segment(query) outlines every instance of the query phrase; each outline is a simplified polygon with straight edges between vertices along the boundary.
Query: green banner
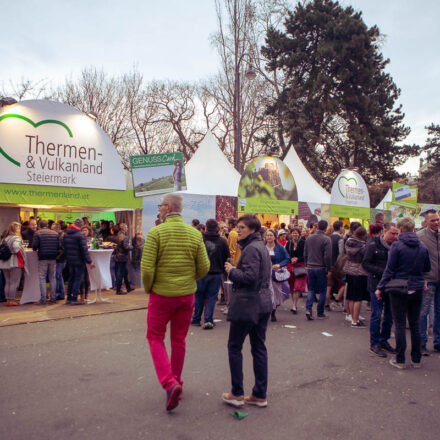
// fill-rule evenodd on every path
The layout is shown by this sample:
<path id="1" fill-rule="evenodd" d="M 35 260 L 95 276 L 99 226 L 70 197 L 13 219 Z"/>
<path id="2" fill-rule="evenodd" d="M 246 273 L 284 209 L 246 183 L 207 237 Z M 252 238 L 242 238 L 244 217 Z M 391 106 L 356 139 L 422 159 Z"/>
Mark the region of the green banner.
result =
<path id="1" fill-rule="evenodd" d="M 294 215 L 298 214 L 298 201 L 280 200 L 275 200 L 256 198 L 248 198 L 244 199 L 238 199 L 238 212 L 241 213 L 267 214 L 288 215 Z"/>
<path id="2" fill-rule="evenodd" d="M 370 219 L 370 208 L 358 207 L 338 205 L 333 205 L 333 203 L 330 207 L 330 213 L 331 217 L 351 218 Z"/>
<path id="3" fill-rule="evenodd" d="M 401 206 L 406 206 L 414 209 L 417 205 L 418 190 L 417 186 L 411 186 L 394 182 L 392 184 L 392 201 Z"/>
<path id="4" fill-rule="evenodd" d="M 20 205 L 26 204 L 35 205 L 77 206 L 82 207 L 124 209 L 142 209 L 142 200 L 135 198 L 132 190 L 121 191 L 113 190 L 89 189 L 69 187 L 40 186 L 12 184 L 0 184 L 0 203 Z"/>

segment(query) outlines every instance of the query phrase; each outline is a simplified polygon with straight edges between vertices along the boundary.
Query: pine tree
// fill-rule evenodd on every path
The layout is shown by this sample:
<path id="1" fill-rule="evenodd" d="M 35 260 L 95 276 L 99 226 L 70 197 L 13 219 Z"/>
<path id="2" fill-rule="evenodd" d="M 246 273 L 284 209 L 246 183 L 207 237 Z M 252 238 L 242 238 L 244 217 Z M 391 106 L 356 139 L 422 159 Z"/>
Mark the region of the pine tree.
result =
<path id="1" fill-rule="evenodd" d="M 390 180 L 398 176 L 395 167 L 405 162 L 407 158 L 418 154 L 418 146 L 396 145 L 409 134 L 410 129 L 403 124 L 404 115 L 400 106 L 395 105 L 401 92 L 385 69 L 390 60 L 384 59 L 380 51 L 381 34 L 376 26 L 368 28 L 362 18 L 362 12 L 355 12 L 352 7 L 342 8 L 337 1 L 314 0 L 298 4 L 285 21 L 285 32 L 274 29 L 269 30 L 262 52 L 268 61 L 267 68 L 269 72 L 279 70 L 288 76 L 289 80 L 280 97 L 269 105 L 267 111 L 269 117 L 281 119 L 283 128 L 304 163 L 319 182 L 329 189 L 342 168 L 358 166 L 367 183 Z"/>

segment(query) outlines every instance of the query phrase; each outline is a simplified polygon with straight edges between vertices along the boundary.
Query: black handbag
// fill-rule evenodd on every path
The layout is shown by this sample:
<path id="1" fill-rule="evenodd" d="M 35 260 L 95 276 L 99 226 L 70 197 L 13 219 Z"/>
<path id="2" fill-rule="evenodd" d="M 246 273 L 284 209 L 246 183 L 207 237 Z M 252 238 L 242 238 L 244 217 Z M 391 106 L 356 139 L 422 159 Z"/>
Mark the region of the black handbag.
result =
<path id="1" fill-rule="evenodd" d="M 306 270 L 305 266 L 301 266 L 303 265 L 299 266 L 296 266 L 292 268 L 292 272 L 295 277 L 301 277 L 306 276 L 307 273 Z"/>
<path id="2" fill-rule="evenodd" d="M 386 284 L 383 291 L 387 294 L 393 293 L 395 295 L 399 295 L 403 296 L 408 294 L 408 279 L 392 279 Z M 420 249 L 419 245 L 417 252 L 413 265 L 407 276 L 410 276 L 414 269 L 416 264 Z"/>

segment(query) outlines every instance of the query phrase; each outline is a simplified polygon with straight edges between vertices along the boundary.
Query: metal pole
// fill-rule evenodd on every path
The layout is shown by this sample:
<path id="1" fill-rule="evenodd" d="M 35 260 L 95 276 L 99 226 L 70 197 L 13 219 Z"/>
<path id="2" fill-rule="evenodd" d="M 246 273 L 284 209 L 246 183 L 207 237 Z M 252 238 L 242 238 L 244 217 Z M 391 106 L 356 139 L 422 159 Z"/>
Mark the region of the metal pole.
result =
<path id="1" fill-rule="evenodd" d="M 237 107 L 236 111 L 237 125 L 237 135 L 236 152 L 235 150 L 236 158 L 236 169 L 241 173 L 241 148 L 242 144 L 241 125 L 241 92 L 240 73 L 238 69 L 237 76 Z"/>

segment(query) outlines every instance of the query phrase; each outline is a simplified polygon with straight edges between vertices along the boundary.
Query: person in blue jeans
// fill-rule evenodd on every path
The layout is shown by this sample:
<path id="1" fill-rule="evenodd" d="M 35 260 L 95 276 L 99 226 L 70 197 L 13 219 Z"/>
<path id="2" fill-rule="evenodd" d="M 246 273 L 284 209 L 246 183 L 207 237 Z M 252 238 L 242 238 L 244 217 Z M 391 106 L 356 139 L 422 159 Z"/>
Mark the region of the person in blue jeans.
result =
<path id="1" fill-rule="evenodd" d="M 384 224 L 384 233 L 378 237 L 374 237 L 367 243 L 362 263 L 363 267 L 368 274 L 368 291 L 370 292 L 371 304 L 370 335 L 370 354 L 382 357 L 387 357 L 386 352 L 395 353 L 395 351 L 388 341 L 391 335 L 391 331 L 393 320 L 389 295 L 383 294 L 381 299 L 377 298 L 375 292 L 377 285 L 381 278 L 385 269 L 387 263 L 389 250 L 393 242 L 398 239 L 399 231 L 393 222 Z"/>
<path id="2" fill-rule="evenodd" d="M 230 257 L 229 247 L 226 240 L 219 235 L 219 229 L 217 221 L 213 219 L 209 219 L 206 223 L 206 231 L 204 235 L 204 240 L 210 262 L 210 269 L 207 275 L 201 279 L 197 281 L 197 290 L 195 296 L 195 304 L 194 313 L 191 322 L 194 325 L 201 325 L 201 316 L 204 308 L 204 322 L 203 329 L 210 329 L 214 328 L 213 316 L 214 310 L 222 280 L 222 275 L 224 272 L 224 266 L 226 262 Z"/>
<path id="3" fill-rule="evenodd" d="M 420 315 L 422 300 L 422 295 L 425 284 L 424 276 L 431 268 L 428 250 L 418 237 L 414 231 L 414 221 L 410 218 L 403 218 L 398 221 L 397 226 L 400 230 L 399 238 L 392 245 L 390 249 L 386 268 L 376 290 L 376 296 L 380 299 L 389 281 L 394 280 L 407 280 L 407 289 L 391 289 L 388 285 L 395 328 L 396 346 L 396 358 L 389 361 L 392 366 L 401 369 L 406 369 L 405 354 L 407 345 L 406 340 L 406 325 L 408 320 L 411 336 L 411 359 L 413 368 L 420 368 L 421 361 Z"/>
<path id="4" fill-rule="evenodd" d="M 433 340 L 433 347 L 435 351 L 440 352 L 440 241 L 439 237 L 440 219 L 435 207 L 431 210 L 425 211 L 426 227 L 417 233 L 420 240 L 428 249 L 431 266 L 431 271 L 425 274 L 425 279 L 427 286 L 423 293 L 422 306 L 420 317 L 421 347 L 422 355 L 430 355 L 426 345 L 428 340 L 427 331 L 427 327 L 428 317 L 432 304 L 434 304 Z"/>
<path id="5" fill-rule="evenodd" d="M 324 220 L 318 221 L 318 230 L 307 238 L 304 251 L 304 259 L 307 271 L 309 293 L 308 293 L 306 305 L 306 318 L 313 321 L 313 305 L 315 298 L 315 294 L 319 294 L 319 297 L 317 309 L 318 319 L 322 319 L 326 318 L 324 311 L 326 297 L 327 281 L 327 274 L 331 268 L 332 249 L 330 236 L 329 238 L 325 233 L 329 224 Z"/>

